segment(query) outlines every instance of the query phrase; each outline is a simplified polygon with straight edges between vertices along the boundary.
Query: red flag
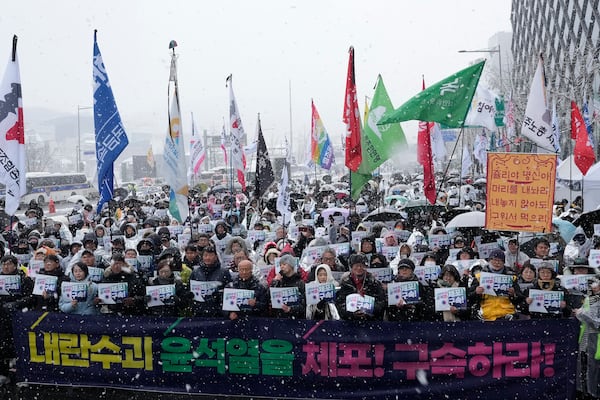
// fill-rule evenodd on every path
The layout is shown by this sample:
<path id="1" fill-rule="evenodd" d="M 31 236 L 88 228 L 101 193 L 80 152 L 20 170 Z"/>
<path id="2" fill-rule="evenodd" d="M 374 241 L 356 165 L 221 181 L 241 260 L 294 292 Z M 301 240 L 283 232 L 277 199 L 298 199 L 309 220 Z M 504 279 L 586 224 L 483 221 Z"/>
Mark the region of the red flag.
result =
<path id="1" fill-rule="evenodd" d="M 344 106 L 343 121 L 346 125 L 345 152 L 345 165 L 353 172 L 357 171 L 362 161 L 361 142 L 361 124 L 356 90 L 354 64 L 354 49 L 350 46 L 349 53 L 349 57 L 347 81 Z"/>
<path id="2" fill-rule="evenodd" d="M 574 152 L 575 163 L 584 176 L 588 172 L 589 168 L 595 163 L 596 159 L 594 150 L 589 138 L 585 123 L 575 101 L 571 101 L 571 122 L 572 138 L 575 134 L 576 142 Z"/>
<path id="3" fill-rule="evenodd" d="M 417 142 L 417 160 L 423 167 L 423 179 L 424 193 L 426 197 L 432 205 L 436 203 L 436 190 L 435 185 L 433 161 L 431 145 L 431 131 L 433 128 L 434 122 L 427 122 L 419 121 L 419 126 Z M 425 90 L 425 83 L 423 78 L 422 90 Z"/>

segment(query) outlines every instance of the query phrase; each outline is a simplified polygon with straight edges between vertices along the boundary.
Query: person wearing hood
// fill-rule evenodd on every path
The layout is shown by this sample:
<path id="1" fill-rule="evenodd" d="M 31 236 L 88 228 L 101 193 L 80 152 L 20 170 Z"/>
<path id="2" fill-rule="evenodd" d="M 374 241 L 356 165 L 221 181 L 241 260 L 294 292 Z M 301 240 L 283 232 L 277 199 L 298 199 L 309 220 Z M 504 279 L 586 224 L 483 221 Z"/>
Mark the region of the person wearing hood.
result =
<path id="1" fill-rule="evenodd" d="M 230 320 L 247 319 L 253 317 L 260 317 L 265 316 L 268 308 L 269 296 L 266 288 L 260 280 L 254 274 L 254 268 L 253 263 L 249 260 L 241 260 L 238 265 L 238 275 L 227 286 L 228 288 L 250 290 L 254 291 L 254 298 L 248 299 L 247 304 L 239 305 L 240 311 L 223 311 L 224 315 Z"/>
<path id="2" fill-rule="evenodd" d="M 296 257 L 287 254 L 280 257 L 280 271 L 275 275 L 270 283 L 270 287 L 280 287 L 278 288 L 295 287 L 298 289 L 298 300 L 292 304 L 283 304 L 281 309 L 272 308 L 272 316 L 276 318 L 281 318 L 304 319 L 306 315 L 305 298 L 305 284 L 301 276 L 298 272 L 298 261 Z"/>
<path id="3" fill-rule="evenodd" d="M 224 252 L 227 244 L 230 240 L 231 236 L 229 232 L 229 228 L 225 221 L 220 220 L 215 225 L 214 232 L 215 232 L 211 239 L 215 245 L 219 255 L 222 255 Z"/>
<path id="4" fill-rule="evenodd" d="M 442 268 L 440 276 L 437 282 L 437 287 L 443 288 L 450 287 L 454 288 L 459 287 L 463 287 L 466 289 L 468 286 L 468 275 L 461 276 L 457 268 L 454 265 L 448 264 Z M 464 321 L 469 319 L 470 315 L 470 309 L 467 304 L 467 309 L 459 309 L 453 306 L 450 307 L 450 310 L 441 312 L 443 321 L 447 322 Z"/>
<path id="5" fill-rule="evenodd" d="M 342 277 L 339 290 L 336 297 L 336 305 L 342 320 L 357 320 L 361 321 L 372 320 L 382 320 L 387 302 L 385 292 L 380 282 L 373 277 L 373 275 L 366 271 L 368 260 L 364 254 L 353 254 L 349 258 L 350 273 Z M 352 312 L 347 310 L 346 298 L 352 294 L 359 294 L 362 296 L 368 295 L 374 298 L 374 307 L 372 315 L 361 310 Z"/>
<path id="6" fill-rule="evenodd" d="M 212 317 L 217 318 L 222 316 L 222 302 L 223 290 L 232 280 L 229 270 L 221 266 L 217 253 L 217 248 L 210 246 L 205 248 L 202 254 L 202 261 L 199 266 L 191 273 L 190 281 L 213 282 L 217 282 L 218 285 L 211 294 L 204 295 L 204 302 L 194 301 L 192 305 L 193 316 Z"/>
<path id="7" fill-rule="evenodd" d="M 340 320 L 340 315 L 334 302 L 329 302 L 325 299 L 322 299 L 316 304 L 307 305 L 306 310 L 306 319 L 323 320 Z M 319 283 L 332 283 L 336 288 L 340 285 L 333 277 L 331 270 L 328 264 L 319 264 L 315 270 L 315 278 L 312 282 Z"/>
<path id="8" fill-rule="evenodd" d="M 499 249 L 495 249 L 490 253 L 488 266 L 486 272 L 497 274 L 507 275 L 512 277 L 512 284 L 508 291 L 508 296 L 495 296 L 488 294 L 484 294 L 484 287 L 480 285 L 481 272 L 476 273 L 467 291 L 467 302 L 474 305 L 476 309 L 476 317 L 485 321 L 493 321 L 502 318 L 512 320 L 516 314 L 516 306 L 523 301 L 523 295 L 517 282 L 517 278 L 513 271 L 504 266 L 505 256 L 503 251 Z"/>
<path id="9" fill-rule="evenodd" d="M 564 268 L 563 274 L 564 276 L 573 275 L 587 275 L 589 279 L 600 274 L 600 272 L 597 267 L 589 265 L 588 259 L 583 257 L 574 258 L 571 265 Z M 586 293 L 578 289 L 580 288 L 570 288 L 565 296 L 565 300 L 567 301 L 567 305 L 572 309 L 580 308 L 583 304 Z"/>
<path id="10" fill-rule="evenodd" d="M 172 317 L 180 315 L 180 311 L 184 310 L 189 295 L 184 284 L 180 278 L 176 276 L 172 269 L 174 262 L 172 258 L 163 258 L 158 262 L 157 269 L 157 276 L 154 278 L 149 280 L 147 286 L 169 285 L 173 285 L 175 294 L 168 298 L 162 299 L 163 305 L 149 307 L 148 304 L 146 314 L 153 316 L 167 317 L 168 316 Z M 151 300 L 146 296 L 147 303 Z"/>
<path id="11" fill-rule="evenodd" d="M 573 237 L 566 246 L 563 255 L 563 259 L 566 265 L 573 263 L 575 259 L 583 258 L 587 258 L 591 249 L 593 248 L 593 241 L 587 238 L 581 226 L 578 226 L 575 231 Z"/>
<path id="12" fill-rule="evenodd" d="M 185 246 L 184 251 L 183 264 L 191 270 L 200 265 L 201 261 L 201 253 L 197 245 L 193 244 L 189 244 Z"/>
<path id="13" fill-rule="evenodd" d="M 61 286 L 62 282 L 68 281 L 68 277 L 64 273 L 60 265 L 60 260 L 58 256 L 54 254 L 49 254 L 44 257 L 44 267 L 38 272 L 37 276 L 53 276 L 57 278 L 55 289 L 51 291 L 47 291 L 44 289 L 40 295 L 33 295 L 35 303 L 33 308 L 38 311 L 46 311 L 55 312 L 59 311 L 59 300 L 61 293 Z"/>
<path id="14" fill-rule="evenodd" d="M 247 228 L 239 221 L 239 217 L 236 211 L 228 215 L 226 221 L 230 228 L 232 236 L 238 236 L 244 239 L 247 237 Z"/>
<path id="15" fill-rule="evenodd" d="M 419 298 L 419 302 L 414 304 L 406 303 L 402 298 L 395 304 L 387 306 L 387 319 L 390 321 L 402 321 L 407 322 L 430 321 L 435 319 L 434 307 L 433 286 L 424 286 L 419 280 L 414 271 L 416 267 L 412 260 L 408 259 L 402 259 L 398 264 L 398 271 L 393 282 L 409 282 L 411 281 L 418 282 Z"/>
<path id="16" fill-rule="evenodd" d="M 188 284 L 193 270 L 192 267 L 183 264 L 183 259 L 181 254 L 177 247 L 171 247 L 166 249 L 160 254 L 158 258 L 157 263 L 164 259 L 168 258 L 172 260 L 170 267 L 173 273 L 180 278 L 182 282 L 186 285 Z"/>
<path id="17" fill-rule="evenodd" d="M 520 251 L 518 239 L 516 238 L 509 238 L 507 246 L 507 250 L 505 253 L 505 264 L 510 268 L 517 273 L 522 269 L 525 262 L 529 261 L 530 257 L 526 254 L 524 252 Z"/>
<path id="18" fill-rule="evenodd" d="M 395 276 L 398 271 L 398 265 L 401 260 L 406 259 L 410 259 L 416 266 L 416 260 L 411 257 L 412 251 L 412 247 L 406 243 L 401 243 L 397 253 L 393 260 L 390 261 L 389 265 L 392 269 Z"/>
<path id="19" fill-rule="evenodd" d="M 122 315 L 144 315 L 145 309 L 145 286 L 142 277 L 134 271 L 126 263 L 123 254 L 114 254 L 111 259 L 111 265 L 104 270 L 102 283 L 127 283 L 128 287 L 128 295 L 121 303 L 104 305 L 101 312 L 106 313 Z"/>
<path id="20" fill-rule="evenodd" d="M 99 245 L 104 246 L 106 245 L 105 238 L 110 236 L 108 235 L 107 235 L 105 227 L 102 225 L 95 225 L 93 233 L 94 233 L 99 244 Z"/>
<path id="21" fill-rule="evenodd" d="M 89 280 L 89 269 L 87 265 L 82 262 L 78 262 L 72 268 L 70 276 L 70 281 L 73 282 L 86 283 L 86 293 L 84 298 L 74 299 L 61 295 L 59 299 L 59 307 L 60 311 L 68 314 L 85 315 L 99 315 L 100 313 L 98 306 L 100 300 L 98 297 L 98 291 L 97 284 Z"/>
<path id="22" fill-rule="evenodd" d="M 568 318 L 572 315 L 572 310 L 568 305 L 565 299 L 568 292 L 565 288 L 561 286 L 560 282 L 557 278 L 557 274 L 552 264 L 547 262 L 541 262 L 537 267 L 537 275 L 538 277 L 531 288 L 526 289 L 524 293 L 526 304 L 531 305 L 534 300 L 529 296 L 530 290 L 539 290 L 557 292 L 563 292 L 563 299 L 558 303 L 559 309 L 557 313 L 543 313 L 530 311 L 531 319 L 549 319 Z"/>

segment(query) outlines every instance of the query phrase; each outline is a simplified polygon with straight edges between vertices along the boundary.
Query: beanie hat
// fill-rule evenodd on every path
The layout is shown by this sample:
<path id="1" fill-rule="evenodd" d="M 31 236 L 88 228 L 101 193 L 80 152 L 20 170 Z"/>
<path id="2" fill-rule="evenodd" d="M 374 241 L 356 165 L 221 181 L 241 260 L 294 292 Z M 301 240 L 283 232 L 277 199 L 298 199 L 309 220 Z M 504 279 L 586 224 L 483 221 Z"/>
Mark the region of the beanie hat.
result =
<path id="1" fill-rule="evenodd" d="M 490 254 L 489 258 L 490 260 L 496 258 L 496 259 L 500 259 L 503 261 L 505 261 L 505 253 L 500 249 L 494 249 Z"/>
<path id="2" fill-rule="evenodd" d="M 409 259 L 403 259 L 399 261 L 398 266 L 398 270 L 401 268 L 409 268 L 414 271 L 415 269 L 415 265 L 413 261 Z"/>
<path id="3" fill-rule="evenodd" d="M 281 251 L 281 255 L 291 255 L 292 257 L 295 256 L 295 253 L 292 247 L 288 242 L 283 248 Z"/>
<path id="4" fill-rule="evenodd" d="M 279 263 L 280 265 L 285 264 L 291 266 L 294 271 L 297 271 L 298 263 L 296 257 L 293 256 L 289 254 L 285 254 L 280 257 Z"/>

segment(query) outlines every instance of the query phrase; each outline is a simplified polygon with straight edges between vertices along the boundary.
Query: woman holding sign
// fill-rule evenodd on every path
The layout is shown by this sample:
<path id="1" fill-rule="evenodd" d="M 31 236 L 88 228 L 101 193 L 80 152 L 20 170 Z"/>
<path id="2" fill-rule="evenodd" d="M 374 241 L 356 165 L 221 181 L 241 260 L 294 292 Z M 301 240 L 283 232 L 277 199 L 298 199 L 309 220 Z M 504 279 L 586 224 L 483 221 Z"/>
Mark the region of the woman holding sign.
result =
<path id="1" fill-rule="evenodd" d="M 303 280 L 298 272 L 298 262 L 297 258 L 285 253 L 280 259 L 280 271 L 275 276 L 270 284 L 270 288 L 272 311 L 272 316 L 278 318 L 283 318 L 304 319 L 306 311 L 305 308 L 305 285 Z M 278 289 L 290 289 L 283 291 Z"/>
<path id="2" fill-rule="evenodd" d="M 100 302 L 98 294 L 97 284 L 89 280 L 89 273 L 88 266 L 82 262 L 77 262 L 73 267 L 71 273 L 71 280 L 61 284 L 61 296 L 59 300 L 59 305 L 60 311 L 70 314 L 85 315 L 96 315 L 100 314 L 99 310 L 97 306 Z"/>
<path id="3" fill-rule="evenodd" d="M 51 311 L 55 312 L 59 311 L 59 302 L 61 286 L 62 282 L 68 281 L 68 277 L 64 275 L 64 273 L 60 265 L 60 260 L 56 254 L 48 254 L 43 261 L 43 268 L 36 274 L 34 290 L 33 292 L 35 303 L 34 309 L 40 311 Z"/>
<path id="4" fill-rule="evenodd" d="M 538 279 L 534 282 L 533 286 L 525 291 L 526 302 L 529 306 L 529 311 L 532 319 L 548 319 L 569 318 L 573 312 L 564 299 L 568 291 L 562 287 L 552 264 L 547 262 L 541 262 L 537 268 Z"/>
<path id="5" fill-rule="evenodd" d="M 306 312 L 306 319 L 325 320 L 339 320 L 340 318 L 339 314 L 334 302 L 335 296 L 331 299 L 321 298 L 318 303 L 307 305 Z M 315 280 L 311 284 L 332 284 L 335 292 L 335 288 L 339 286 L 338 282 L 334 279 L 329 264 L 319 264 L 315 270 Z"/>

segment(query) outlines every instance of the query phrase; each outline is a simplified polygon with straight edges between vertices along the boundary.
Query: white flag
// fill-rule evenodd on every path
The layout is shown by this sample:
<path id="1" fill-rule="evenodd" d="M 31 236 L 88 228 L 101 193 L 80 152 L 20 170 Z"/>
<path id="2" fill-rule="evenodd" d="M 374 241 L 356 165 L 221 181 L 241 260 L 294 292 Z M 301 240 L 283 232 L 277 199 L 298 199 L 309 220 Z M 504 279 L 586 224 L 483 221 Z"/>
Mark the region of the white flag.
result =
<path id="1" fill-rule="evenodd" d="M 290 221 L 291 218 L 290 189 L 288 186 L 288 169 L 290 165 L 287 156 L 285 163 L 282 169 L 282 175 L 280 185 L 279 192 L 276 205 L 277 210 L 281 214 L 282 218 L 282 224 L 287 225 Z M 286 149 L 287 147 L 287 140 L 286 142 Z"/>
<path id="2" fill-rule="evenodd" d="M 431 136 L 431 144 L 432 156 L 434 160 L 437 164 L 442 164 L 444 161 L 447 154 L 446 146 L 440 128 L 439 123 L 434 123 L 430 134 Z"/>
<path id="3" fill-rule="evenodd" d="M 204 144 L 201 136 L 196 131 L 196 127 L 192 112 L 192 136 L 190 142 L 190 170 L 193 175 L 197 175 L 203 162 L 204 162 L 206 155 Z"/>
<path id="4" fill-rule="evenodd" d="M 5 209 L 7 214 L 14 215 L 19 205 L 20 199 L 26 192 L 26 155 L 24 139 L 24 126 L 20 74 L 16 50 L 17 36 L 13 37 L 13 49 L 0 88 L 0 156 L 2 160 L 2 168 L 0 168 L 0 182 L 6 186 Z"/>
<path id="5" fill-rule="evenodd" d="M 540 152 L 552 153 L 557 151 L 557 149 L 552 129 L 551 114 L 548 105 L 546 94 L 545 79 L 543 67 L 543 61 L 540 57 L 531 86 L 526 109 L 521 129 L 521 134 L 538 146 Z"/>
<path id="6" fill-rule="evenodd" d="M 483 167 L 484 172 L 487 165 L 487 155 L 488 139 L 485 133 L 481 133 L 475 139 L 473 151 L 473 155 Z"/>
<path id="7" fill-rule="evenodd" d="M 232 166 L 237 172 L 238 181 L 241 185 L 244 192 L 246 190 L 245 175 L 246 162 L 243 143 L 245 137 L 245 133 L 235 98 L 232 85 L 232 77 L 231 75 L 227 78 L 226 82 L 229 88 L 230 102 L 230 126 L 229 124 L 231 144 L 230 153 Z"/>
<path id="8" fill-rule="evenodd" d="M 496 107 L 496 98 L 498 97 L 496 94 L 480 85 L 476 88 L 476 92 L 472 100 L 470 108 L 465 121 L 465 125 L 474 126 L 479 126 L 484 127 L 491 131 L 498 131 L 495 121 Z"/>
<path id="9" fill-rule="evenodd" d="M 182 224 L 186 220 L 189 214 L 188 197 L 187 169 L 185 157 L 184 147 L 177 82 L 176 63 L 176 57 L 174 53 L 172 56 L 170 82 L 173 82 L 173 88 L 170 92 L 169 127 L 167 132 L 163 154 L 163 159 L 165 164 L 164 175 L 166 183 L 170 186 L 169 203 L 169 213 Z"/>
<path id="10" fill-rule="evenodd" d="M 472 164 L 471 155 L 469 152 L 468 146 L 465 143 L 463 150 L 462 160 L 461 167 L 461 177 L 466 177 L 470 175 L 470 171 Z"/>

